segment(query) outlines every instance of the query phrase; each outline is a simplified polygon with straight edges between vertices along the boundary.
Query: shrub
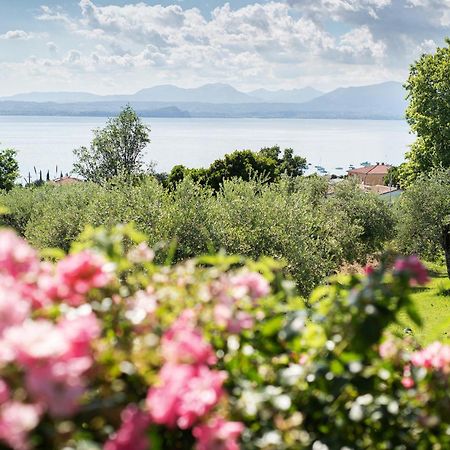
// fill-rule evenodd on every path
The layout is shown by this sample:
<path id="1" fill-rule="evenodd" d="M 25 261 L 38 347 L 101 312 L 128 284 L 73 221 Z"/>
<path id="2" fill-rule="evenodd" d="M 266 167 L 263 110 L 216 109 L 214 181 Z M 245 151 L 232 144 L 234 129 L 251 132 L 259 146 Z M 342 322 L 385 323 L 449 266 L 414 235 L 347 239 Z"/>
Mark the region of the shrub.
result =
<path id="1" fill-rule="evenodd" d="M 365 261 L 367 256 L 378 252 L 382 250 L 386 242 L 394 238 L 395 234 L 395 221 L 390 206 L 377 195 L 363 192 L 355 181 L 347 181 L 338 184 L 335 189 L 334 194 L 329 200 L 329 210 L 338 210 L 344 213 L 348 221 L 355 226 L 360 227 L 360 234 L 358 239 L 351 241 L 344 249 L 346 261 Z"/>
<path id="2" fill-rule="evenodd" d="M 214 250 L 240 254 L 253 258 L 266 255 L 286 261 L 286 271 L 294 277 L 303 293 L 307 293 L 327 276 L 338 270 L 344 262 L 363 261 L 367 256 L 379 250 L 390 236 L 392 225 L 391 210 L 376 197 L 363 194 L 356 186 L 340 187 L 334 197 L 326 197 L 327 183 L 318 177 L 305 178 L 284 176 L 276 183 L 267 184 L 259 179 L 244 181 L 237 179 L 224 181 L 222 189 L 214 193 L 209 187 L 202 187 L 189 178 L 179 182 L 174 190 L 166 190 L 151 176 L 133 183 L 117 178 L 100 186 L 92 183 L 83 183 L 71 186 L 48 186 L 41 189 L 17 189 L 3 196 L 3 203 L 7 206 L 11 205 L 10 212 L 2 221 L 6 224 L 12 226 L 38 247 L 59 247 L 67 250 L 74 239 L 86 225 L 111 227 L 118 222 L 134 222 L 138 230 L 147 234 L 160 262 L 170 259 L 175 262 Z"/>
<path id="3" fill-rule="evenodd" d="M 279 264 L 267 258 L 254 263 L 238 257 L 206 256 L 170 268 L 152 263 L 153 252 L 133 228 L 120 226 L 111 233 L 102 230 L 85 232 L 70 254 L 55 263 L 41 262 L 32 248 L 9 231 L 0 232 L 0 336 L 2 343 L 0 378 L 0 442 L 12 450 L 31 449 L 87 448 L 108 450 L 139 449 L 232 449 L 387 448 L 444 449 L 450 447 L 449 415 L 450 347 L 437 343 L 418 350 L 412 341 L 385 337 L 385 331 L 402 308 L 418 321 L 409 296 L 411 284 L 425 284 L 428 275 L 416 257 L 399 260 L 389 272 L 383 264 L 363 278 L 351 277 L 330 280 L 329 285 L 320 288 L 309 298 L 310 309 L 295 293 L 290 282 L 282 278 Z"/>

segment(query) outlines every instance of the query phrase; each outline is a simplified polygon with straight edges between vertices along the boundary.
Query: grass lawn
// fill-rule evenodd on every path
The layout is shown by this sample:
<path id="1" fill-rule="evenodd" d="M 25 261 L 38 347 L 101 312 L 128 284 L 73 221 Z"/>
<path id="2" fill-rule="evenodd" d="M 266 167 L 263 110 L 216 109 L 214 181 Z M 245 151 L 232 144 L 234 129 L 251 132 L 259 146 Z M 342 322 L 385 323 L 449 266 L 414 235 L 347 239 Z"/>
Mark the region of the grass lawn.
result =
<path id="1" fill-rule="evenodd" d="M 400 325 L 395 326 L 392 330 L 394 333 L 402 335 L 406 328 L 410 328 L 412 333 L 422 346 L 434 341 L 438 340 L 444 343 L 450 344 L 450 279 L 448 279 L 445 267 L 437 264 L 428 263 L 427 267 L 430 273 L 431 281 L 425 288 L 418 288 L 412 297 L 417 310 L 423 322 L 421 326 L 414 325 L 405 313 L 401 312 L 399 316 Z"/>

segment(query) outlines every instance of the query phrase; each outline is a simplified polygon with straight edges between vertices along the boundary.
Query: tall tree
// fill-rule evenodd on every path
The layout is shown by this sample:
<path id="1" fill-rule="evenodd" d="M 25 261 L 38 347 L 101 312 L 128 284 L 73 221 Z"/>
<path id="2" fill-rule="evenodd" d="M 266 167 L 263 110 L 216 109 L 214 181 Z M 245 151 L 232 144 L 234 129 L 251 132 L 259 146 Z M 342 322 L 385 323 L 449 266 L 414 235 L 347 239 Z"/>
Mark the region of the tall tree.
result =
<path id="1" fill-rule="evenodd" d="M 17 160 L 17 152 L 13 149 L 5 149 L 0 151 L 0 189 L 8 191 L 12 189 L 19 175 L 19 166 Z"/>
<path id="2" fill-rule="evenodd" d="M 104 128 L 94 130 L 94 138 L 89 149 L 84 147 L 74 150 L 76 161 L 74 165 L 74 172 L 80 175 L 86 180 L 100 183 L 117 176 L 123 176 L 127 177 L 143 174 L 146 170 L 144 160 L 144 150 L 150 141 L 149 136 L 150 128 L 145 125 L 131 107 L 127 106 L 116 118 L 110 119 Z"/>
<path id="3" fill-rule="evenodd" d="M 412 130 L 417 136 L 417 140 L 412 146 L 410 151 L 407 155 L 407 163 L 400 168 L 400 175 L 402 184 L 409 185 L 422 173 L 426 173 L 435 168 L 450 168 L 450 40 L 446 39 L 447 47 L 438 48 L 434 54 L 425 54 L 411 66 L 409 79 L 405 85 L 408 92 L 409 105 L 406 112 L 406 116 Z"/>

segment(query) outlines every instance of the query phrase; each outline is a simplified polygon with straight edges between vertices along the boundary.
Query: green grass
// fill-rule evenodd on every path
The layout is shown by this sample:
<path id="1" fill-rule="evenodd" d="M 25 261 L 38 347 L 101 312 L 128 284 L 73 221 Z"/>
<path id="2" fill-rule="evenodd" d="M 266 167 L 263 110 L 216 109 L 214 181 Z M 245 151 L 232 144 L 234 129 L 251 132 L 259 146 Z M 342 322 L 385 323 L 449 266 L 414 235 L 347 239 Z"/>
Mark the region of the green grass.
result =
<path id="1" fill-rule="evenodd" d="M 421 326 L 417 326 L 410 320 L 405 312 L 401 312 L 398 318 L 400 324 L 392 327 L 392 331 L 396 334 L 403 335 L 406 328 L 410 328 L 413 335 L 421 345 L 426 345 L 434 341 L 438 340 L 444 343 L 450 344 L 450 279 L 448 279 L 445 267 L 439 264 L 427 263 L 427 267 L 429 271 L 431 279 L 430 283 L 424 288 L 417 288 L 413 296 L 413 301 L 419 315 L 423 322 Z"/>

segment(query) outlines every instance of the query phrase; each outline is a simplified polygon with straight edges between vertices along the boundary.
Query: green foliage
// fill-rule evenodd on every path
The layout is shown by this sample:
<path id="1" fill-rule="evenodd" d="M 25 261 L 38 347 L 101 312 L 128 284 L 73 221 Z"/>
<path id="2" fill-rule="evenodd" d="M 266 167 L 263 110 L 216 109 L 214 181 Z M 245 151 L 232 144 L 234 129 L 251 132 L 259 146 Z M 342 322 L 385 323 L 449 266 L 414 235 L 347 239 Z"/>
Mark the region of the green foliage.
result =
<path id="1" fill-rule="evenodd" d="M 368 254 L 373 254 L 382 251 L 384 244 L 394 237 L 395 229 L 395 222 L 389 205 L 378 196 L 374 194 L 369 194 L 362 191 L 359 187 L 357 182 L 351 180 L 347 182 L 340 183 L 336 186 L 334 194 L 330 199 L 330 210 L 338 210 L 343 212 L 352 225 L 359 227 L 360 233 L 358 241 L 346 247 L 347 251 L 344 258 L 348 261 L 364 261 Z"/>
<path id="2" fill-rule="evenodd" d="M 259 176 L 266 182 L 272 182 L 279 179 L 283 175 L 287 175 L 291 177 L 301 176 L 307 167 L 306 160 L 299 156 L 293 156 L 293 149 L 285 149 L 281 158 L 280 155 L 281 151 L 278 146 L 268 148 L 264 148 L 257 152 L 253 152 L 249 150 L 240 150 L 225 155 L 223 159 L 219 159 L 215 161 L 206 169 L 190 169 L 180 165 L 175 166 L 170 173 L 168 177 L 168 185 L 172 188 L 179 182 L 188 176 L 194 181 L 204 186 L 208 186 L 217 191 L 219 191 L 224 181 L 236 178 L 247 181 Z"/>
<path id="3" fill-rule="evenodd" d="M 17 160 L 17 152 L 12 149 L 5 149 L 0 151 L 0 190 L 4 190 L 8 191 L 12 189 L 19 175 L 19 166 Z"/>
<path id="4" fill-rule="evenodd" d="M 428 175 L 422 175 L 416 181 L 402 196 L 396 205 L 397 223 L 397 240 L 400 251 L 406 253 L 414 253 L 434 262 L 441 257 L 443 248 L 442 237 L 444 228 L 450 223 L 450 170 L 435 171 Z"/>
<path id="5" fill-rule="evenodd" d="M 447 46 L 436 50 L 436 54 L 425 54 L 416 62 L 412 65 L 409 78 L 405 86 L 408 91 L 408 98 L 410 102 L 406 115 L 412 130 L 419 137 L 407 155 L 408 162 L 400 172 L 403 185 L 409 185 L 420 173 L 425 173 L 434 168 L 450 168 L 450 130 L 448 126 L 450 118 L 450 56 L 450 40 L 447 40 Z"/>
<path id="6" fill-rule="evenodd" d="M 112 227 L 117 223 L 134 223 L 137 229 L 149 235 L 149 243 L 155 247 L 157 261 L 164 262 L 170 253 L 172 262 L 178 261 L 214 250 L 256 258 L 267 255 L 286 262 L 285 271 L 293 276 L 302 292 L 307 292 L 346 262 L 364 261 L 368 255 L 378 251 L 391 236 L 393 225 L 389 207 L 376 196 L 365 194 L 352 184 L 343 183 L 334 196 L 327 197 L 327 182 L 321 177 L 290 177 L 285 175 L 277 182 L 268 184 L 260 180 L 243 181 L 236 179 L 225 181 L 221 190 L 214 194 L 212 189 L 201 186 L 189 178 L 179 182 L 173 190 L 167 190 L 150 175 L 133 184 L 115 179 L 102 185 L 91 183 L 30 189 L 18 188 L 2 196 L 1 201 L 11 212 L 0 219 L 5 224 L 13 227 L 39 248 L 50 247 L 68 248 L 75 237 L 86 225 Z"/>
<path id="7" fill-rule="evenodd" d="M 145 148 L 150 141 L 149 136 L 150 129 L 145 126 L 132 108 L 128 105 L 116 118 L 110 119 L 103 129 L 94 130 L 94 138 L 89 149 L 84 147 L 74 150 L 76 161 L 74 165 L 74 172 L 79 174 L 88 181 L 102 183 L 112 178 L 120 176 L 128 178 L 143 174 L 145 170 L 143 158 Z"/>
<path id="8" fill-rule="evenodd" d="M 93 249 L 115 266 L 113 282 L 104 288 L 87 292 L 86 301 L 99 322 L 102 332 L 93 344 L 93 367 L 88 376 L 87 391 L 79 412 L 64 420 L 64 427 L 49 415 L 43 416 L 41 426 L 32 431 L 32 438 L 41 439 L 39 448 L 55 449 L 78 445 L 81 440 L 101 445 L 121 426 L 120 413 L 132 402 L 142 409 L 148 391 L 165 385 L 161 369 L 169 359 L 172 371 L 178 369 L 181 350 L 184 365 L 196 365 L 195 352 L 186 340 L 194 331 L 206 348 L 210 344 L 216 357 L 209 370 L 226 372 L 224 389 L 226 393 L 211 413 L 200 416 L 194 426 L 215 415 L 242 423 L 245 428 L 239 443 L 241 450 L 269 450 L 344 449 L 391 449 L 444 450 L 450 447 L 448 348 L 437 345 L 425 365 L 415 360 L 417 344 L 412 338 L 395 339 L 386 332 L 398 324 L 396 319 L 401 311 L 406 311 L 411 321 L 420 323 L 411 298 L 410 272 L 392 269 L 384 262 L 367 277 L 335 277 L 314 291 L 305 303 L 293 288 L 289 279 L 283 278 L 280 264 L 268 258 L 255 261 L 218 254 L 200 257 L 172 267 L 161 266 L 147 259 L 137 261 L 131 256 L 145 238 L 129 226 L 118 226 L 111 231 L 88 229 L 72 250 Z M 149 424 L 151 448 L 188 450 L 195 447 L 191 427 L 166 426 Z M 245 314 L 251 325 L 236 331 L 216 318 L 217 306 L 231 308 L 232 318 Z M 252 295 L 251 284 L 241 284 L 235 289 L 236 278 L 255 275 L 266 288 L 261 295 Z M 39 309 L 41 316 L 63 315 L 67 307 L 55 304 L 51 310 Z M 174 330 L 180 330 L 180 322 L 174 323 L 188 310 L 187 333 L 174 336 Z M 198 398 L 188 397 L 191 405 L 201 401 L 211 391 L 198 389 Z M 157 404 L 147 401 L 144 415 L 161 406 L 165 398 Z M 171 355 L 164 353 L 163 338 L 172 343 Z M 123 432 L 124 443 L 131 443 L 132 436 Z M 234 188 L 244 189 L 246 185 L 241 183 Z M 168 387 L 165 395 L 175 395 Z M 163 405 L 175 409 L 174 402 Z M 405 377 L 412 383 L 405 387 Z"/>

